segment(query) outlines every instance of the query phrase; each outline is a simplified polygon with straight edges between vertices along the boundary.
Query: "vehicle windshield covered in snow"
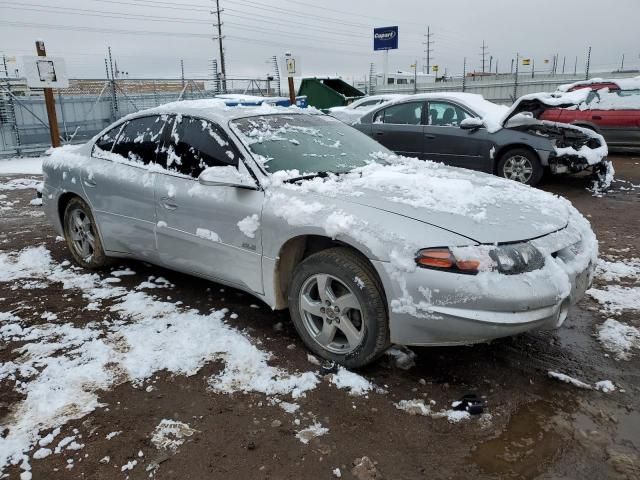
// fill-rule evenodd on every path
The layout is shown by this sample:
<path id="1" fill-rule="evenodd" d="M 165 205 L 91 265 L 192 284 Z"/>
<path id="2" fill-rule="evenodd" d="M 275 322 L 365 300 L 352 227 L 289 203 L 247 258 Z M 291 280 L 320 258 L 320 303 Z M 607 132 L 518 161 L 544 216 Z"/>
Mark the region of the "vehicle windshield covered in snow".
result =
<path id="1" fill-rule="evenodd" d="M 250 150 L 261 160 L 264 167 L 269 173 L 285 170 L 298 170 L 302 172 L 322 172 L 343 173 L 377 160 L 378 153 L 392 153 L 369 137 L 330 117 L 315 115 L 266 115 L 235 120 L 232 124 Z"/>

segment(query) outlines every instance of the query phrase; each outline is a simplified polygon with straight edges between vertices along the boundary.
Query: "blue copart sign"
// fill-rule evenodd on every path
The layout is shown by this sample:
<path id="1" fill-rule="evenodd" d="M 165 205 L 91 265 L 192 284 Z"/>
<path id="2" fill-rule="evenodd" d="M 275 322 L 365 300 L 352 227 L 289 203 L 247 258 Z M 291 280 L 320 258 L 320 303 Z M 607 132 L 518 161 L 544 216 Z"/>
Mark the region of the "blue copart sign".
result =
<path id="1" fill-rule="evenodd" d="M 383 27 L 374 29 L 374 51 L 381 50 L 398 49 L 398 26 L 392 26 L 390 27 Z"/>

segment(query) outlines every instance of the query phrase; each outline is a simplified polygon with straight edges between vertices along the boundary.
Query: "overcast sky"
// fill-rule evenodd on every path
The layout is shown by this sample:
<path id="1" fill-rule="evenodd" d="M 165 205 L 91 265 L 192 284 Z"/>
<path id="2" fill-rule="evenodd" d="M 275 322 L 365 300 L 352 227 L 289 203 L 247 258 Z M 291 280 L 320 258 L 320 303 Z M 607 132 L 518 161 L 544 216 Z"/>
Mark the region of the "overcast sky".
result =
<path id="1" fill-rule="evenodd" d="M 640 0 L 619 0 L 594 6 L 590 0 L 474 0 L 441 1 L 427 0 L 221 0 L 228 77 L 263 77 L 271 68 L 270 58 L 290 50 L 300 57 L 304 74 L 340 74 L 350 78 L 364 78 L 372 61 L 382 72 L 382 52 L 374 53 L 372 47 L 372 27 L 399 25 L 399 49 L 389 54 L 390 70 L 408 70 L 416 58 L 422 69 L 426 25 L 430 26 L 433 43 L 432 63 L 452 74 L 461 74 L 464 56 L 468 59 L 468 70 L 480 69 L 482 41 L 487 43 L 487 63 L 493 55 L 493 70 L 497 60 L 501 71 L 509 71 L 511 60 L 516 54 L 535 59 L 537 70 L 545 68 L 544 61 L 559 53 L 560 68 L 566 55 L 566 71 L 573 71 L 576 56 L 579 70 L 583 70 L 588 46 L 592 46 L 591 71 L 611 71 L 619 67 L 623 53 L 626 68 L 640 68 L 640 35 L 638 31 Z M 184 59 L 186 77 L 203 77 L 209 75 L 208 62 L 218 56 L 218 45 L 212 38 L 214 17 L 208 12 L 216 6 L 214 0 L 0 0 L 0 52 L 9 55 L 35 55 L 34 40 L 44 39 L 49 55 L 65 57 L 70 77 L 103 78 L 105 74 L 104 59 L 109 44 L 121 70 L 128 71 L 130 77 L 180 77 L 180 59 Z"/>

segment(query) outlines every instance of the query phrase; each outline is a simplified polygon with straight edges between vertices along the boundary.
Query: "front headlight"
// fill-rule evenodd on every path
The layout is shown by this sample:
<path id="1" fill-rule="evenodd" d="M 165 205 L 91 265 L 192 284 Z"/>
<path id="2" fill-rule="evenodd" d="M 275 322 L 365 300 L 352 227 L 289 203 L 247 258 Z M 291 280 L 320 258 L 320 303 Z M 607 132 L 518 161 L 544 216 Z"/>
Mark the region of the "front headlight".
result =
<path id="1" fill-rule="evenodd" d="M 454 273 L 469 274 L 474 275 L 483 271 L 496 271 L 509 275 L 523 273 L 539 269 L 544 266 L 544 257 L 538 249 L 529 243 L 524 243 L 495 246 L 484 245 L 446 248 L 429 248 L 420 250 L 416 257 L 416 262 L 419 267 L 450 271 Z"/>

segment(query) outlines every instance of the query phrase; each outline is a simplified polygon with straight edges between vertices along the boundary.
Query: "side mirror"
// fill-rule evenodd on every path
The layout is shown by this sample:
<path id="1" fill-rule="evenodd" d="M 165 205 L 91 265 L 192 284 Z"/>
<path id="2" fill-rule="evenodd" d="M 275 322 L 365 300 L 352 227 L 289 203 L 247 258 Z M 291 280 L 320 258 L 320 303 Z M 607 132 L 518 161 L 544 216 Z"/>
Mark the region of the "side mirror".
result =
<path id="1" fill-rule="evenodd" d="M 210 167 L 201 172 L 198 178 L 199 183 L 206 186 L 223 186 L 243 188 L 248 188 L 252 189 L 256 187 L 255 183 L 249 175 L 244 175 L 239 172 L 238 169 L 232 166 L 217 166 L 215 167 Z"/>
<path id="2" fill-rule="evenodd" d="M 484 126 L 484 125 L 483 121 L 479 118 L 472 117 L 468 117 L 464 119 L 460 123 L 459 127 L 464 130 L 473 130 L 478 129 Z"/>

